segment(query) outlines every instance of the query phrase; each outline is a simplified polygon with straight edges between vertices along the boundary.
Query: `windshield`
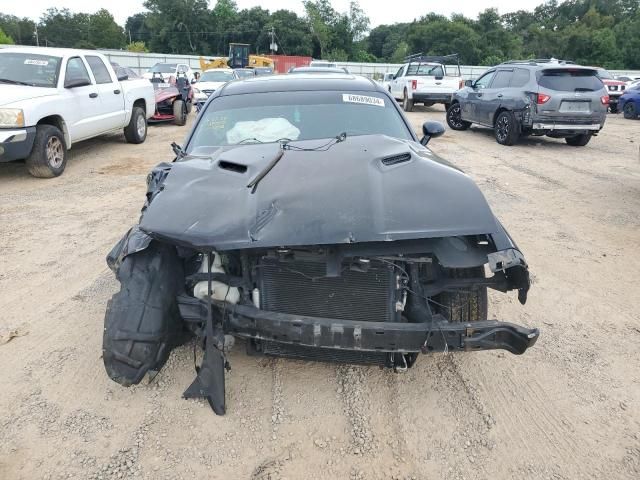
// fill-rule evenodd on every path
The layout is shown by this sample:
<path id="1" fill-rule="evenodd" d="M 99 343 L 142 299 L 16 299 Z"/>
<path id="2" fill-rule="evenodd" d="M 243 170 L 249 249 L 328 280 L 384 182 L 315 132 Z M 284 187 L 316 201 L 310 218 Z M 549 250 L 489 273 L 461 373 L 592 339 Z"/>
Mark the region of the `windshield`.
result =
<path id="1" fill-rule="evenodd" d="M 159 64 L 154 65 L 150 70 L 150 72 L 155 73 L 175 73 L 177 66 L 177 64 L 157 63 Z"/>
<path id="2" fill-rule="evenodd" d="M 599 69 L 597 74 L 600 78 L 605 79 L 613 79 L 613 76 L 607 71 L 603 69 Z"/>
<path id="3" fill-rule="evenodd" d="M 396 138 L 412 140 L 412 136 L 395 105 L 382 94 L 374 92 L 302 91 L 255 93 L 249 95 L 234 95 L 215 98 L 203 112 L 188 146 L 188 152 L 198 147 L 231 145 L 242 143 L 275 142 L 284 138 L 295 140 L 328 139 L 345 132 L 350 136 L 374 134 L 384 134 Z"/>
<path id="4" fill-rule="evenodd" d="M 255 77 L 255 72 L 252 70 L 236 70 L 237 75 L 241 78 Z"/>
<path id="5" fill-rule="evenodd" d="M 407 69 L 407 75 L 429 76 L 433 76 L 444 77 L 444 70 L 442 65 L 436 64 L 410 64 Z"/>
<path id="6" fill-rule="evenodd" d="M 206 71 L 201 75 L 200 82 L 227 82 L 232 80 L 235 78 L 233 72 L 229 70 L 220 70 L 218 71 Z"/>
<path id="7" fill-rule="evenodd" d="M 0 55 L 0 75 L 1 83 L 10 83 L 25 84 L 31 86 L 55 88 L 57 83 L 61 58 L 45 55 L 25 53 L 9 52 L 2 52 Z"/>
<path id="8" fill-rule="evenodd" d="M 541 75 L 538 82 L 540 86 L 551 90 L 572 92 L 577 91 L 596 91 L 601 89 L 605 86 L 593 70 L 588 70 L 554 69 L 552 70 L 544 70 Z"/>

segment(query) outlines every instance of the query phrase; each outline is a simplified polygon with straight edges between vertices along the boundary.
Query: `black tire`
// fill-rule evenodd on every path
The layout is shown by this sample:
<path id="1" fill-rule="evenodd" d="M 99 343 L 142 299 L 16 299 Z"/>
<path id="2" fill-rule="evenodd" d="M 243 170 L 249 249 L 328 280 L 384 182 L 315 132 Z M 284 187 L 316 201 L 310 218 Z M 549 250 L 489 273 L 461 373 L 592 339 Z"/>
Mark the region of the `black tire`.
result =
<path id="1" fill-rule="evenodd" d="M 186 103 L 186 110 L 187 114 L 189 114 L 191 113 L 193 108 L 193 104 L 191 100 L 188 100 Z"/>
<path id="2" fill-rule="evenodd" d="M 487 287 L 478 287 L 474 290 L 468 289 L 452 292 L 444 292 L 438 295 L 436 300 L 439 305 L 435 304 L 439 313 L 445 317 L 449 322 L 466 322 L 485 321 L 488 317 L 488 306 Z M 465 269 L 446 269 L 445 274 L 450 278 L 484 278 L 484 267 L 476 267 Z"/>
<path id="3" fill-rule="evenodd" d="M 570 137 L 565 138 L 566 143 L 571 146 L 578 147 L 584 146 L 588 144 L 592 136 L 589 132 L 585 134 L 582 134 Z"/>
<path id="4" fill-rule="evenodd" d="M 185 103 L 183 100 L 175 100 L 173 104 L 174 124 L 180 126 L 185 126 L 186 122 L 187 115 Z"/>
<path id="5" fill-rule="evenodd" d="M 112 380 L 124 386 L 128 386 L 139 383 L 149 370 L 159 370 L 164 364 L 172 348 L 183 341 L 183 323 L 180 317 L 175 296 L 183 290 L 184 280 L 183 268 L 174 248 L 170 246 L 153 243 L 146 250 L 126 257 L 117 272 L 117 277 L 121 285 L 120 291 L 114 295 L 108 303 L 105 315 L 103 337 L 103 360 L 107 373 Z"/>
<path id="6" fill-rule="evenodd" d="M 141 144 L 146 140 L 147 132 L 147 122 L 144 108 L 138 107 L 133 107 L 130 122 L 124 129 L 124 135 L 127 142 L 133 144 Z"/>
<path id="7" fill-rule="evenodd" d="M 466 121 L 462 120 L 461 115 L 461 109 L 460 104 L 456 102 L 449 107 L 446 114 L 447 123 L 451 129 L 459 131 L 467 130 L 471 125 L 471 123 Z"/>
<path id="8" fill-rule="evenodd" d="M 623 110 L 624 118 L 627 119 L 636 119 L 638 115 L 635 105 L 633 102 L 629 101 L 624 106 Z"/>
<path id="9" fill-rule="evenodd" d="M 609 109 L 610 113 L 615 114 L 617 114 L 619 110 L 618 109 L 618 105 L 616 104 L 610 104 Z"/>
<path id="10" fill-rule="evenodd" d="M 41 124 L 36 126 L 36 133 L 31 153 L 26 159 L 26 164 L 29 172 L 32 176 L 40 178 L 52 178 L 61 175 L 65 169 L 67 160 L 67 150 L 63 134 L 58 128 L 52 125 Z"/>
<path id="11" fill-rule="evenodd" d="M 405 112 L 409 112 L 413 111 L 414 104 L 413 100 L 408 98 L 408 94 L 406 89 L 405 88 L 403 95 L 403 109 Z"/>
<path id="12" fill-rule="evenodd" d="M 515 117 L 511 111 L 502 111 L 497 118 L 494 127 L 494 132 L 497 143 L 507 146 L 511 146 L 515 144 L 519 138 L 520 130 Z"/>

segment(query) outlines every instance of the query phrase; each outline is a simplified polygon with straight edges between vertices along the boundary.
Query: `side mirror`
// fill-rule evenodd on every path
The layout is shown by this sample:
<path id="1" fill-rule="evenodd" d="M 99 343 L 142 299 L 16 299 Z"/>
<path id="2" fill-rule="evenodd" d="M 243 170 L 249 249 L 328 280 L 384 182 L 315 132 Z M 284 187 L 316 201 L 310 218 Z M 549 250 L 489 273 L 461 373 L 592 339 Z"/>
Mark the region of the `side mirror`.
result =
<path id="1" fill-rule="evenodd" d="M 125 81 L 129 79 L 128 74 L 124 73 L 121 74 L 117 76 L 117 78 L 118 81 Z"/>
<path id="2" fill-rule="evenodd" d="M 392 78 L 393 80 L 397 79 L 397 75 L 394 74 Z"/>
<path id="3" fill-rule="evenodd" d="M 473 81 L 471 80 L 466 80 L 464 83 L 465 87 L 473 87 Z"/>
<path id="4" fill-rule="evenodd" d="M 442 76 L 435 76 L 435 80 L 441 80 L 445 77 Z"/>
<path id="5" fill-rule="evenodd" d="M 68 89 L 85 86 L 91 85 L 91 81 L 85 78 L 70 78 L 65 80 L 64 88 L 68 88 Z"/>
<path id="6" fill-rule="evenodd" d="M 195 84 L 197 81 L 196 77 L 195 79 L 194 77 L 191 81 L 191 84 Z"/>
<path id="7" fill-rule="evenodd" d="M 425 147 L 431 139 L 441 136 L 445 133 L 445 129 L 442 123 L 434 121 L 428 121 L 423 124 L 422 129 L 424 137 L 419 142 Z"/>

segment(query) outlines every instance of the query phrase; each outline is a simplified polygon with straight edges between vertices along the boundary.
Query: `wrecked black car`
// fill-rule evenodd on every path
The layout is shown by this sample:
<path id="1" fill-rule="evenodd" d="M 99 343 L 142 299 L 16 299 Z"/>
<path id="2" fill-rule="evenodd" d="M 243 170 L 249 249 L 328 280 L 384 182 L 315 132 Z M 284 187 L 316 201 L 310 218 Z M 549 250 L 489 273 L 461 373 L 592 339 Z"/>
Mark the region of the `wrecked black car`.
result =
<path id="1" fill-rule="evenodd" d="M 106 258 L 122 286 L 107 305 L 102 354 L 108 375 L 121 385 L 135 384 L 162 367 L 171 349 L 194 334 L 205 351 L 194 382 L 184 393 L 185 397 L 205 397 L 218 415 L 225 412 L 225 371 L 229 366 L 226 355 L 235 338 L 242 338 L 249 354 L 376 365 L 402 371 L 412 366 L 419 353 L 504 349 L 520 355 L 537 341 L 539 330 L 487 319 L 487 290 L 516 291 L 520 302 L 525 303 L 530 284 L 528 267 L 521 252 L 490 209 L 479 189 L 468 176 L 424 147 L 444 130 L 440 123 L 426 123 L 419 141 L 393 98 L 373 81 L 345 74 L 263 77 L 225 85 L 210 97 L 182 149 L 174 144 L 175 161 L 158 165 L 148 176 L 148 191 L 139 224 L 131 228 Z"/>

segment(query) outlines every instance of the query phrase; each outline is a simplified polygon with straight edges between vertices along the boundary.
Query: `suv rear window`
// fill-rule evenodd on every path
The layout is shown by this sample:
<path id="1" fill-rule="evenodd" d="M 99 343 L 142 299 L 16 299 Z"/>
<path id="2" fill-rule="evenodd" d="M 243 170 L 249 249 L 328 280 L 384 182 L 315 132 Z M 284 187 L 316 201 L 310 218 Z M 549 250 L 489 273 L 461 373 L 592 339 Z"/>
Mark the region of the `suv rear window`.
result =
<path id="1" fill-rule="evenodd" d="M 582 70 L 560 69 L 555 69 L 551 70 L 544 70 L 539 77 L 538 82 L 540 86 L 551 90 L 562 91 L 596 91 L 603 88 L 603 83 L 598 77 L 595 70 Z"/>

